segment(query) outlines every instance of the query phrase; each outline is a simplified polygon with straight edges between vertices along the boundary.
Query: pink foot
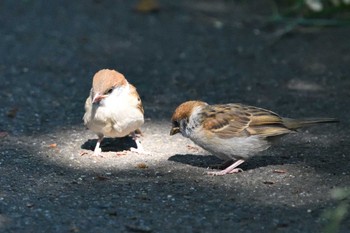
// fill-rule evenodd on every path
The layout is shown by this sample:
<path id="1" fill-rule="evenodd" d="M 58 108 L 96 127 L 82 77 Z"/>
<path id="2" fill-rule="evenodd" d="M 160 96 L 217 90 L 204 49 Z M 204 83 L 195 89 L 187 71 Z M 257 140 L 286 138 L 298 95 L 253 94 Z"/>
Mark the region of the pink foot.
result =
<path id="1" fill-rule="evenodd" d="M 237 173 L 242 172 L 244 171 L 240 168 L 236 168 L 231 171 L 227 172 L 224 170 L 216 172 L 210 172 L 206 173 L 209 175 L 218 176 L 224 176 L 222 175 Z"/>
<path id="2" fill-rule="evenodd" d="M 217 172 L 209 172 L 207 173 L 208 175 L 219 176 L 241 172 L 244 171 L 240 168 L 237 168 L 238 166 L 244 162 L 244 160 L 241 160 L 241 159 L 237 161 L 225 169 Z"/>

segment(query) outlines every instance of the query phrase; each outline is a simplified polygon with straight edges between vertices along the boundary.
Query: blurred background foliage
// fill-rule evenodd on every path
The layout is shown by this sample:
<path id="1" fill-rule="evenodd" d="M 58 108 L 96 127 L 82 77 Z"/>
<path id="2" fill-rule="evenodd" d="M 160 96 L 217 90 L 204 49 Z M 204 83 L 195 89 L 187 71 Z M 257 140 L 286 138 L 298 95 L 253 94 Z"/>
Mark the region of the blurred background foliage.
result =
<path id="1" fill-rule="evenodd" d="M 272 9 L 273 9 L 272 21 L 279 21 L 295 19 L 299 25 L 312 26 L 337 26 L 350 25 L 350 0 L 271 0 Z"/>
<path id="2" fill-rule="evenodd" d="M 336 202 L 337 203 L 335 208 L 331 209 L 330 208 L 325 211 L 322 217 L 327 221 L 327 222 L 324 229 L 324 233 L 334 233 L 338 232 L 342 221 L 343 221 L 347 218 L 349 210 L 350 198 L 350 188 L 336 188 L 331 192 L 331 196 Z"/>

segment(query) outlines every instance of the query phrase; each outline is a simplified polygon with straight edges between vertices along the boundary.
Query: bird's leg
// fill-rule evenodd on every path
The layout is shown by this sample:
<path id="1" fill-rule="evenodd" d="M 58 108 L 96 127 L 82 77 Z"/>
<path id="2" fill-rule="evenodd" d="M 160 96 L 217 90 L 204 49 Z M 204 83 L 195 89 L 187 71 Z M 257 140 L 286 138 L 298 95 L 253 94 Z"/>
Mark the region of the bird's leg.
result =
<path id="1" fill-rule="evenodd" d="M 131 151 L 143 154 L 147 154 L 148 153 L 144 150 L 142 144 L 141 146 L 141 142 L 140 139 L 139 141 L 137 136 L 135 132 L 135 131 L 131 133 L 132 139 L 134 140 L 136 144 L 136 148 L 131 147 L 130 149 Z"/>
<path id="2" fill-rule="evenodd" d="M 97 156 L 101 155 L 102 149 L 101 151 L 100 145 L 104 137 L 102 134 L 98 134 L 98 138 L 94 151 L 93 155 Z"/>
<path id="3" fill-rule="evenodd" d="M 233 160 L 231 158 L 230 160 L 226 160 L 225 162 L 218 164 L 210 165 L 209 168 L 212 169 L 219 169 L 221 170 L 226 168 L 233 164 Z"/>
<path id="4" fill-rule="evenodd" d="M 220 176 L 227 174 L 237 173 L 243 171 L 241 168 L 237 168 L 238 166 L 244 162 L 245 161 L 241 159 L 239 160 L 238 160 L 234 163 L 225 169 L 217 172 L 210 172 L 206 173 L 209 175 Z"/>

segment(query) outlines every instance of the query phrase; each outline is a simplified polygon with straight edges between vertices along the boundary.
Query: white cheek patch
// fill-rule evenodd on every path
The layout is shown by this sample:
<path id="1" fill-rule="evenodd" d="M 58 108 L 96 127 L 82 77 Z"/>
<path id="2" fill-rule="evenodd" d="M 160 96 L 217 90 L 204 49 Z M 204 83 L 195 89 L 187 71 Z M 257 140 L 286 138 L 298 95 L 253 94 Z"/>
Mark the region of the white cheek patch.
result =
<path id="1" fill-rule="evenodd" d="M 181 131 L 184 136 L 187 137 L 191 138 L 194 133 L 195 130 L 196 132 L 199 127 L 200 129 L 200 124 L 198 115 L 202 108 L 203 107 L 199 106 L 194 108 L 191 115 L 189 119 L 184 119 L 180 121 L 180 127 L 182 129 Z M 182 123 L 184 125 L 183 128 L 182 127 Z"/>
<path id="2" fill-rule="evenodd" d="M 128 95 L 130 91 L 130 88 L 128 83 L 126 86 L 119 86 L 114 88 L 111 94 L 112 95 L 119 97 L 123 95 Z"/>

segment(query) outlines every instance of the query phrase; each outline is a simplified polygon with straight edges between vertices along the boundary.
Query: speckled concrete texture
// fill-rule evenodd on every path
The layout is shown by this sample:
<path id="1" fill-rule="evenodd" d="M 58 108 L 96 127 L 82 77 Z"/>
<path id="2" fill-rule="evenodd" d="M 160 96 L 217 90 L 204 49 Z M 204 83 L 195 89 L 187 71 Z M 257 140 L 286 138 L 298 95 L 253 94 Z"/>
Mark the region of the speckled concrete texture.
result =
<path id="1" fill-rule="evenodd" d="M 243 1 L 165 1 L 159 1 L 161 7 L 158 13 L 143 14 L 133 10 L 137 1 L 105 0 L 70 1 L 53 1 L 31 0 L 15 1 L 5 0 L 0 2 L 0 205 L 0 232 L 226 232 L 320 232 L 326 223 L 322 216 L 325 210 L 336 205 L 329 194 L 334 188 L 350 186 L 349 167 L 350 131 L 349 127 L 350 79 L 350 31 L 348 27 L 321 28 L 298 28 L 280 37 L 277 32 L 287 25 L 267 23 L 271 10 L 266 0 L 248 4 Z M 341 123 L 310 128 L 284 138 L 278 144 L 242 165 L 244 172 L 220 177 L 207 176 L 208 167 L 221 161 L 179 135 L 169 136 L 171 115 L 177 105 L 189 99 L 199 99 L 212 103 L 239 102 L 270 109 L 284 116 L 295 117 L 338 117 Z M 144 135 L 141 140 L 149 154 L 117 153 L 133 145 L 130 138 L 107 140 L 102 144 L 105 151 L 102 157 L 94 157 L 91 152 L 97 137 L 83 127 L 84 102 L 89 93 L 93 73 L 102 68 L 116 69 L 125 75 L 129 82 L 136 86 L 144 104 L 146 121 L 142 128 Z M 347 218 L 341 225 L 340 232 L 349 232 L 350 222 Z"/>

